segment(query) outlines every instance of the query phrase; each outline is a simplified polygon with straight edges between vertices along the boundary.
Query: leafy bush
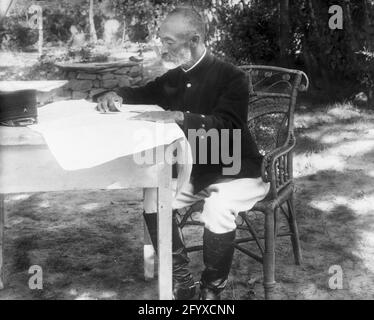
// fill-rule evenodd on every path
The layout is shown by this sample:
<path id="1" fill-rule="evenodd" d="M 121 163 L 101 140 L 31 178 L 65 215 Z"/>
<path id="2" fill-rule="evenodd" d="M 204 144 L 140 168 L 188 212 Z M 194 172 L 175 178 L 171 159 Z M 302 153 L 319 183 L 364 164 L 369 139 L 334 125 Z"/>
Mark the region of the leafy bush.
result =
<path id="1" fill-rule="evenodd" d="M 19 17 L 11 17 L 6 17 L 4 20 L 0 29 L 0 46 L 2 50 L 24 50 L 32 45 L 37 41 L 38 37 L 38 30 L 33 30 L 27 27 L 26 22 L 20 22 Z"/>
<path id="2" fill-rule="evenodd" d="M 216 53 L 237 64 L 259 63 L 267 63 L 276 60 L 279 50 L 277 35 L 278 24 L 277 23 L 277 11 L 269 7 L 263 2 L 259 2 L 258 4 L 254 4 L 250 7 L 240 2 L 234 5 L 228 0 L 222 0 L 219 6 L 213 7 L 208 11 L 215 13 L 218 22 L 214 31 L 215 35 L 210 32 L 209 44 Z"/>
<path id="3" fill-rule="evenodd" d="M 63 56 L 61 60 L 63 61 L 78 62 L 104 62 L 108 61 L 109 52 L 105 50 L 100 50 L 100 48 L 93 45 L 87 45 L 87 46 L 80 48 L 76 49 L 72 48 L 68 50 L 67 54 Z"/>
<path id="4" fill-rule="evenodd" d="M 367 0 L 357 1 L 335 0 L 289 0 L 289 34 L 290 42 L 287 50 L 288 66 L 306 70 L 314 86 L 328 90 L 334 85 L 339 86 L 344 82 L 347 88 L 354 92 L 359 86 L 369 89 L 373 86 L 374 79 L 372 66 L 374 62 L 372 56 L 364 52 L 374 52 L 374 2 Z M 95 16 L 94 20 L 98 38 L 102 39 L 105 20 L 116 18 L 121 24 L 121 34 L 125 22 L 127 34 L 131 41 L 144 42 L 152 39 L 167 13 L 177 5 L 192 4 L 198 8 L 209 23 L 207 44 L 213 52 L 227 60 L 240 64 L 254 63 L 280 65 L 280 22 L 279 1 L 275 0 L 262 1 L 258 0 L 103 0 L 95 0 Z M 69 26 L 76 25 L 88 35 L 89 31 L 88 16 L 88 0 L 84 6 L 68 1 L 63 1 L 55 7 L 44 8 L 44 41 L 66 43 L 70 36 Z M 20 21 L 25 20 L 23 12 L 17 17 L 8 18 L 0 36 L 2 47 L 24 49 L 37 41 L 37 31 L 27 29 Z M 331 5 L 340 5 L 344 11 L 344 30 L 330 30 L 327 25 L 330 17 L 328 10 Z M 100 54 L 84 52 L 70 52 L 70 58 L 74 59 L 80 55 L 83 59 L 100 61 Z M 352 92 L 341 90 L 350 95 Z"/>
<path id="5" fill-rule="evenodd" d="M 47 42 L 66 42 L 70 38 L 71 34 L 69 29 L 73 25 L 77 26 L 81 29 L 87 33 L 88 32 L 87 19 L 87 11 L 78 6 L 74 6 L 72 7 L 68 6 L 66 7 L 62 6 L 58 9 L 46 8 L 43 11 L 43 18 L 44 40 Z"/>
<path id="6" fill-rule="evenodd" d="M 129 34 L 130 40 L 144 42 L 156 34 L 160 24 L 168 12 L 172 10 L 181 1 L 175 0 L 167 0 L 161 1 L 153 0 L 113 0 L 111 2 L 112 10 L 120 17 L 124 18 Z"/>
<path id="7" fill-rule="evenodd" d="M 311 78 L 313 84 L 327 91 L 338 90 L 342 98 L 347 98 L 359 90 L 363 90 L 362 86 L 370 84 L 373 72 L 367 69 L 372 63 L 363 55 L 357 53 L 365 51 L 364 47 L 373 49 L 374 41 L 373 35 L 374 29 L 372 22 L 374 18 L 374 5 L 369 1 L 320 0 L 311 1 L 303 0 L 292 0 L 292 10 L 291 15 L 292 33 L 300 35 L 300 42 L 299 57 Z M 343 30 L 331 30 L 328 26 L 328 22 L 331 16 L 328 12 L 331 5 L 339 5 L 343 8 L 344 20 Z M 296 56 L 296 48 L 292 48 L 294 57 Z"/>
<path id="8" fill-rule="evenodd" d="M 287 52 L 289 66 L 305 70 L 311 79 L 313 86 L 330 92 L 335 91 L 342 98 L 347 98 L 359 90 L 372 91 L 374 86 L 373 55 L 367 52 L 374 52 L 374 3 L 370 1 L 320 0 L 290 0 L 289 15 L 290 30 L 289 34 L 290 42 Z M 218 0 L 212 1 L 206 10 L 209 14 L 213 13 L 215 28 L 210 34 L 209 45 L 216 53 L 237 64 L 250 63 L 272 64 L 279 65 L 281 53 L 279 44 L 280 36 L 279 27 L 280 23 L 278 1 L 244 1 Z M 327 26 L 331 15 L 328 8 L 333 5 L 339 5 L 343 8 L 344 16 L 344 30 L 332 30 Z"/>

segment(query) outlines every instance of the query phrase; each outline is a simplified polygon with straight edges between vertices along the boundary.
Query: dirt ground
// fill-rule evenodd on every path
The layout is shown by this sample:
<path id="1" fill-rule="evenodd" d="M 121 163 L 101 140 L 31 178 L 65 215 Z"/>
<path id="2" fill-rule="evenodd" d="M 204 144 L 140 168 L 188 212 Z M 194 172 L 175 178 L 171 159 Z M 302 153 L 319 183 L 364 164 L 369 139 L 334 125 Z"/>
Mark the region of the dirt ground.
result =
<path id="1" fill-rule="evenodd" d="M 277 241 L 276 269 L 277 293 L 278 299 L 374 299 L 374 219 L 372 205 L 374 201 L 374 113 L 367 111 L 359 111 L 347 104 L 311 109 L 307 106 L 302 106 L 297 113 L 296 121 L 298 144 L 295 154 L 296 202 L 304 262 L 301 266 L 294 266 L 292 249 L 288 238 Z M 157 295 L 157 279 L 146 282 L 143 278 L 142 245 L 143 226 L 142 217 L 142 190 L 121 190 L 8 195 L 6 199 L 5 261 L 6 288 L 0 292 L 0 299 L 155 299 Z M 264 298 L 261 265 L 236 251 L 228 286 L 222 298 L 233 300 Z M 43 290 L 29 290 L 28 285 L 28 268 L 36 264 L 43 268 Z M 333 290 L 329 288 L 329 267 L 339 265 L 343 271 L 343 290 Z M 201 253 L 191 253 L 191 268 L 197 280 L 203 267 Z M 186 230 L 187 242 L 199 241 L 201 230 Z M 261 214 L 253 214 L 257 228 L 261 229 Z"/>
<path id="2" fill-rule="evenodd" d="M 300 104 L 295 118 L 297 141 L 294 164 L 296 186 L 296 205 L 304 260 L 302 266 L 294 265 L 292 250 L 289 239 L 284 238 L 277 241 L 276 256 L 276 294 L 278 299 L 374 299 L 374 211 L 371 206 L 374 201 L 374 112 L 366 110 L 358 110 L 348 103 L 328 106 L 318 106 L 310 104 Z M 0 291 L 0 299 L 157 299 L 157 280 L 145 281 L 143 277 L 142 243 L 143 235 L 142 206 L 142 190 L 97 191 L 6 195 L 5 264 L 6 287 Z M 224 299 L 237 300 L 248 299 L 255 300 L 264 298 L 261 265 L 241 253 L 236 252 L 227 288 L 223 295 Z M 0 60 L 9 62 L 0 65 L 1 73 L 11 64 L 19 70 L 25 70 L 36 62 L 35 56 L 19 57 L 3 53 Z M 34 264 L 43 268 L 43 290 L 30 290 L 28 286 L 29 277 L 28 270 Z M 343 270 L 343 290 L 333 290 L 329 288 L 329 267 L 338 265 Z M 191 269 L 197 281 L 203 267 L 201 253 L 191 253 Z M 184 231 L 188 244 L 201 241 L 201 230 L 195 228 Z M 162 69 L 148 61 L 146 78 L 162 73 Z M 253 214 L 257 230 L 261 232 L 262 214 Z"/>

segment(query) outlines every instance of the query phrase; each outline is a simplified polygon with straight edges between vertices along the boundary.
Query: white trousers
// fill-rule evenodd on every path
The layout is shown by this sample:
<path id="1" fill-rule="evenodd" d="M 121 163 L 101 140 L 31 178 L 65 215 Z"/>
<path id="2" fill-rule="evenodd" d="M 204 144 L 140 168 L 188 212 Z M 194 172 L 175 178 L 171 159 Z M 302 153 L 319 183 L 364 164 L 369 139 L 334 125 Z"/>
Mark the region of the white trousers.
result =
<path id="1" fill-rule="evenodd" d="M 205 224 L 205 228 L 214 233 L 221 234 L 230 232 L 236 229 L 236 225 L 235 221 L 239 212 L 250 210 L 257 202 L 263 200 L 269 191 L 270 187 L 270 183 L 264 183 L 261 178 L 245 178 L 241 179 L 227 179 L 221 180 L 216 183 L 209 186 L 198 193 L 194 195 L 192 183 L 187 184 L 184 188 L 173 201 L 172 209 L 180 209 L 192 206 L 195 203 L 203 200 L 204 204 L 200 220 Z M 149 197 L 144 204 L 144 209 L 146 213 L 157 212 L 157 195 Z M 173 195 L 175 196 L 177 181 L 173 179 Z"/>
<path id="2" fill-rule="evenodd" d="M 251 179 L 253 178 L 244 178 L 242 179 L 229 179 L 221 180 L 216 183 L 209 186 L 196 194 L 193 193 L 193 187 L 191 183 L 186 186 L 173 201 L 173 209 L 181 209 L 190 206 L 199 201 L 204 200 L 204 204 L 201 216 L 201 221 L 205 224 L 205 228 L 214 233 L 220 234 L 230 232 L 236 229 L 236 225 L 235 221 L 239 212 L 250 210 L 257 202 L 264 199 L 270 188 L 270 184 L 263 182 L 261 178 Z"/>

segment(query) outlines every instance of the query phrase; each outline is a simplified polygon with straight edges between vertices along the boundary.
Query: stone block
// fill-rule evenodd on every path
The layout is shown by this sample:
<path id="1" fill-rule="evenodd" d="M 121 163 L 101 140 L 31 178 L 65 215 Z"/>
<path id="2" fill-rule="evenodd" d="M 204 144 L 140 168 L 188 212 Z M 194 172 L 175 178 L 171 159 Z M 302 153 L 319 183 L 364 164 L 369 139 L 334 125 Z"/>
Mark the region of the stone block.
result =
<path id="1" fill-rule="evenodd" d="M 101 88 L 97 88 L 99 89 L 94 89 L 90 91 L 89 96 L 91 98 L 95 95 L 99 94 L 108 90 Z"/>
<path id="2" fill-rule="evenodd" d="M 130 81 L 131 85 L 140 85 L 142 83 L 143 79 L 143 77 L 139 76 L 138 77 L 132 78 Z"/>
<path id="3" fill-rule="evenodd" d="M 124 67 L 114 72 L 114 74 L 118 74 L 121 75 L 125 74 L 129 74 L 131 70 L 131 67 Z"/>
<path id="4" fill-rule="evenodd" d="M 101 74 L 101 79 L 104 80 L 114 79 L 115 78 L 114 74 L 110 73 L 106 73 L 102 75 Z"/>
<path id="5" fill-rule="evenodd" d="M 137 65 L 139 66 L 136 66 L 132 67 L 130 71 L 130 75 L 133 77 L 137 77 L 138 76 L 142 73 L 141 66 Z"/>
<path id="6" fill-rule="evenodd" d="M 105 88 L 110 89 L 116 87 L 118 84 L 118 79 L 110 79 L 102 81 L 102 87 Z"/>
<path id="7" fill-rule="evenodd" d="M 77 73 L 72 71 L 71 71 L 67 73 L 67 77 L 69 80 L 76 79 L 77 75 Z"/>
<path id="8" fill-rule="evenodd" d="M 94 83 L 90 80 L 73 80 L 69 81 L 69 88 L 70 88 L 75 91 L 80 91 L 84 92 L 89 90 L 92 88 L 93 84 Z"/>
<path id="9" fill-rule="evenodd" d="M 96 74 L 88 73 L 84 73 L 80 72 L 79 74 L 78 72 L 77 79 L 82 80 L 94 80 L 98 77 L 97 76 Z"/>
<path id="10" fill-rule="evenodd" d="M 61 96 L 67 99 L 67 100 L 70 99 L 71 99 L 72 93 L 73 92 L 69 89 L 63 89 L 61 93 Z"/>
<path id="11" fill-rule="evenodd" d="M 125 76 L 124 76 L 120 78 L 119 79 L 119 84 L 118 82 L 119 87 L 126 87 L 131 85 L 130 80 L 130 78 Z"/>
<path id="12" fill-rule="evenodd" d="M 86 99 L 88 96 L 88 92 L 74 91 L 72 93 L 72 99 L 76 100 L 77 99 Z"/>
<path id="13" fill-rule="evenodd" d="M 93 87 L 96 88 L 100 88 L 101 87 L 101 83 L 100 80 L 94 80 L 93 83 Z"/>

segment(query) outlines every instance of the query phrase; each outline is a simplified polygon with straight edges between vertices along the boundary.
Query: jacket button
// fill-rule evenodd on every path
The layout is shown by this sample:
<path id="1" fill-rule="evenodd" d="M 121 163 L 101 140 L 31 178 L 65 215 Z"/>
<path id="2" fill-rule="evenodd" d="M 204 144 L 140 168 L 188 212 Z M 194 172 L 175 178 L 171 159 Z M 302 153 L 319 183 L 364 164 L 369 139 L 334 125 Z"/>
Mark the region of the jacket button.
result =
<path id="1" fill-rule="evenodd" d="M 192 86 L 192 84 L 191 83 L 187 83 L 186 87 L 187 85 L 187 88 L 191 88 Z"/>
<path id="2" fill-rule="evenodd" d="M 202 124 L 202 128 L 205 128 L 205 124 Z"/>
<path id="3" fill-rule="evenodd" d="M 205 115 L 201 115 L 202 118 L 205 118 Z"/>

